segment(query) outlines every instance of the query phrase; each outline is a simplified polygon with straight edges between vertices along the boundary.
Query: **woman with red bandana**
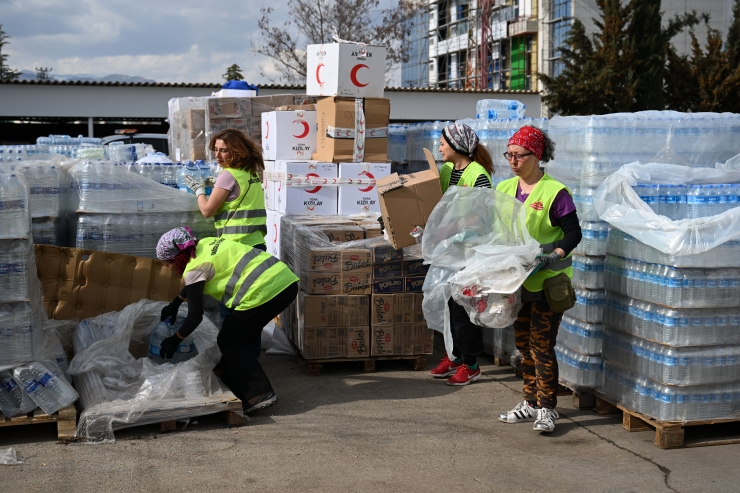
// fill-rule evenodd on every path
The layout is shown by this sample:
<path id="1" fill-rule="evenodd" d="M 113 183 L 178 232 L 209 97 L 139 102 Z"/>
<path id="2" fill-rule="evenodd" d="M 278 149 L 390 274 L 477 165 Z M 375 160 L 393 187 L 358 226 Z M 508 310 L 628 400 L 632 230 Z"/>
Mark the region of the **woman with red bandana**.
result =
<path id="1" fill-rule="evenodd" d="M 445 162 L 440 172 L 440 178 L 443 194 L 451 186 L 491 188 L 491 176 L 493 172 L 492 158 L 485 146 L 479 144 L 478 136 L 471 127 L 462 123 L 456 123 L 447 126 L 442 133 L 439 150 Z M 445 354 L 439 364 L 429 373 L 436 378 L 447 378 L 447 384 L 458 386 L 466 385 L 480 379 L 481 372 L 476 359 L 483 351 L 483 337 L 481 327 L 472 323 L 465 308 L 450 298 L 448 305 L 450 313 L 451 331 L 453 342 L 453 361 Z"/>
<path id="2" fill-rule="evenodd" d="M 554 409 L 557 403 L 558 367 L 554 349 L 562 313 L 553 310 L 544 291 L 549 280 L 564 280 L 568 284 L 572 274 L 570 253 L 581 241 L 581 231 L 574 203 L 568 188 L 545 173 L 539 166 L 539 162 L 547 162 L 554 158 L 555 145 L 545 133 L 529 124 L 516 132 L 508 142 L 508 152 L 504 153 L 515 176 L 498 184 L 497 190 L 516 198 L 526 206 L 526 227 L 533 238 L 540 242 L 544 254 L 539 269 L 526 280 L 522 288 L 523 305 L 514 324 L 516 348 L 522 353 L 522 371 L 524 379 L 524 401 L 518 404 L 510 411 L 499 415 L 499 420 L 508 423 L 534 421 L 534 431 L 553 432 L 558 414 Z"/>

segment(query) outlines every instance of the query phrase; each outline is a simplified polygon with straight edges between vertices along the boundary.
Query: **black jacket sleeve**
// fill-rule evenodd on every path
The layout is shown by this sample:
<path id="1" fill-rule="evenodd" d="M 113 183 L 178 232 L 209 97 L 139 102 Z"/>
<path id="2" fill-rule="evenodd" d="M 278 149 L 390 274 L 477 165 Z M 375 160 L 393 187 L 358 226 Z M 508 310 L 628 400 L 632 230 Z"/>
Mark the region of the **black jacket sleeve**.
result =
<path id="1" fill-rule="evenodd" d="M 557 219 L 559 224 L 564 233 L 564 238 L 556 242 L 555 243 L 555 248 L 562 248 L 567 256 L 581 242 L 582 234 L 576 210 L 572 212 Z"/>
<path id="2" fill-rule="evenodd" d="M 181 291 L 180 296 L 187 299 L 188 305 L 188 314 L 183 324 L 177 331 L 178 335 L 183 339 L 187 337 L 196 329 L 203 319 L 204 307 L 203 301 L 205 281 L 201 281 L 187 286 Z"/>

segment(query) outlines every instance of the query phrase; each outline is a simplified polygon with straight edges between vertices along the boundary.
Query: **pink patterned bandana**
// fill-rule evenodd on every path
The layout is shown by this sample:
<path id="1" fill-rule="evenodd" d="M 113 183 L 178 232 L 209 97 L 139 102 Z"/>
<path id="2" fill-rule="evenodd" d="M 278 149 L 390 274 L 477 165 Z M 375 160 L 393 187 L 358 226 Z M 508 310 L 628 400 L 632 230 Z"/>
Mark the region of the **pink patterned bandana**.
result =
<path id="1" fill-rule="evenodd" d="M 530 151 L 536 156 L 538 160 L 541 160 L 544 152 L 545 142 L 544 136 L 539 129 L 529 126 L 524 126 L 517 131 L 510 139 L 507 145 L 518 145 Z"/>
<path id="2" fill-rule="evenodd" d="M 191 258 L 196 258 L 195 250 L 198 240 L 192 233 L 189 227 L 183 226 L 171 230 L 162 235 L 158 242 L 156 249 L 156 255 L 158 260 L 171 260 L 183 250 L 189 251 Z"/>

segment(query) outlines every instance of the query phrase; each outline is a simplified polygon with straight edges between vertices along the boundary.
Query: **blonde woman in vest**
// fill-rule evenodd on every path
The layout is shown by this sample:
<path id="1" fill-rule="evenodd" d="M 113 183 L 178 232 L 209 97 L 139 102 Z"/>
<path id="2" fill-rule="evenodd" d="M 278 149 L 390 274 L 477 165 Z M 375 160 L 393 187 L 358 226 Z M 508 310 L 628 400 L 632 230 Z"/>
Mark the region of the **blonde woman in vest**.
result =
<path id="1" fill-rule="evenodd" d="M 214 219 L 217 236 L 226 238 L 266 251 L 265 236 L 267 232 L 265 204 L 260 175 L 264 169 L 261 148 L 238 129 L 226 129 L 215 134 L 210 140 L 209 147 L 223 171 L 219 175 L 213 187 L 210 197 L 206 197 L 204 181 L 188 176 L 184 177 L 187 185 L 197 196 L 198 205 L 204 217 Z"/>
<path id="2" fill-rule="evenodd" d="M 224 370 L 224 382 L 242 402 L 244 413 L 248 414 L 273 405 L 277 402 L 277 397 L 268 378 L 258 362 L 255 352 L 263 327 L 289 306 L 298 294 L 298 279 L 287 265 L 262 250 L 224 238 L 195 238 L 187 226 L 170 230 L 161 237 L 156 248 L 156 255 L 169 269 L 183 275 L 185 287 L 177 297 L 161 311 L 161 320 L 176 317 L 179 307 L 186 300 L 188 304 L 188 316 L 176 333 L 161 343 L 161 356 L 169 360 L 177 350 L 179 343 L 197 329 L 203 317 L 203 296 L 208 295 L 221 301 L 230 311 L 225 319 L 217 337 L 217 345 L 222 354 L 221 364 Z"/>
<path id="3" fill-rule="evenodd" d="M 543 252 L 540 269 L 530 276 L 524 283 L 522 297 L 524 304 L 514 324 L 516 348 L 522 353 L 522 371 L 524 379 L 524 401 L 518 404 L 510 411 L 499 415 L 500 420 L 507 423 L 534 421 L 534 431 L 553 432 L 558 414 L 554 409 L 557 403 L 558 367 L 554 349 L 562 313 L 557 313 L 552 310 L 543 292 L 543 282 L 564 272 L 568 277 L 572 277 L 571 252 L 581 241 L 581 231 L 573 199 L 568 188 L 542 171 L 539 164 L 553 159 L 555 145 L 545 133 L 533 126 L 524 126 L 508 141 L 508 151 L 504 155 L 516 177 L 498 183 L 497 190 L 516 198 L 525 205 L 527 229 L 533 238 L 540 242 Z"/>
<path id="4" fill-rule="evenodd" d="M 493 172 L 492 159 L 487 149 L 479 143 L 479 139 L 472 128 L 462 123 L 456 123 L 446 127 L 442 133 L 439 150 L 445 161 L 440 173 L 441 186 L 444 193 L 450 186 L 491 188 L 491 176 Z M 435 378 L 447 378 L 447 384 L 458 386 L 466 385 L 479 379 L 481 374 L 476 358 L 483 352 L 483 339 L 481 327 L 472 323 L 465 308 L 450 299 L 448 303 L 451 321 L 451 333 L 453 341 L 453 360 L 450 360 L 446 352 L 438 366 L 429 372 Z"/>

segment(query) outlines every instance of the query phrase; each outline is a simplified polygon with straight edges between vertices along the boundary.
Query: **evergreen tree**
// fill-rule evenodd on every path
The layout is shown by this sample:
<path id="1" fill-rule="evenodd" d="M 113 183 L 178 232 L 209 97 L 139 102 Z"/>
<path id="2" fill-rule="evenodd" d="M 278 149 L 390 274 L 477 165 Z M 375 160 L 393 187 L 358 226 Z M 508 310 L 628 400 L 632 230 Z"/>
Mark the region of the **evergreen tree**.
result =
<path id="1" fill-rule="evenodd" d="M 733 61 L 736 65 L 740 65 L 740 0 L 735 0 L 734 5 L 732 10 L 733 14 L 733 20 L 728 31 L 726 47 L 727 51 L 731 54 Z"/>
<path id="2" fill-rule="evenodd" d="M 243 75 L 242 70 L 236 63 L 227 68 L 226 73 L 221 76 L 228 82 L 230 80 L 245 80 Z"/>
<path id="3" fill-rule="evenodd" d="M 730 45 L 728 36 L 727 49 L 723 49 L 722 33 L 709 27 L 709 15 L 703 15 L 708 30 L 706 44 L 703 50 L 692 28 L 690 34 L 692 41 L 692 55 L 678 55 L 672 47 L 669 51 L 669 63 L 666 69 L 665 97 L 668 108 L 681 111 L 740 112 L 740 66 L 737 62 L 735 48 Z M 734 17 L 728 34 L 737 33 L 740 29 L 740 18 L 736 0 Z"/>
<path id="4" fill-rule="evenodd" d="M 2 24 L 0 24 L 0 81 L 4 82 L 8 82 L 18 78 L 20 76 L 20 72 L 14 70 L 8 67 L 7 63 L 8 55 L 2 53 L 2 48 L 9 43 L 10 36 L 6 34 L 2 28 Z"/>

